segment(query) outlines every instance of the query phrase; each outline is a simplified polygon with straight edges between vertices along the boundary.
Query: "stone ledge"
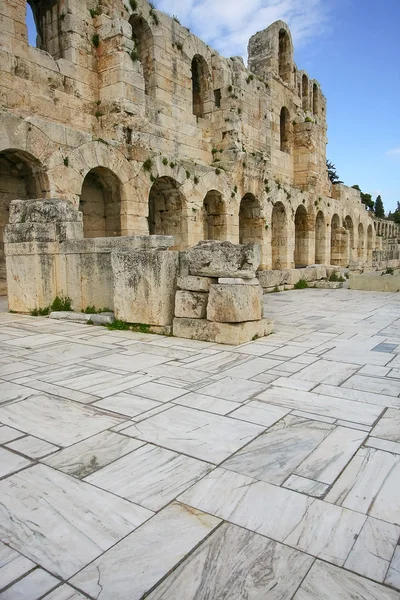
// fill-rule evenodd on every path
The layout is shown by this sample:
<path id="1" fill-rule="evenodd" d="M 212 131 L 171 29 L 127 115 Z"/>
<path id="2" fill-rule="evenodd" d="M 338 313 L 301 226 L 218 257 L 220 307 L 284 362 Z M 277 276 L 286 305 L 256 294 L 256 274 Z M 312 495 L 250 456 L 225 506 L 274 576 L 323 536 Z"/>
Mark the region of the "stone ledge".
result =
<path id="1" fill-rule="evenodd" d="M 258 321 L 238 323 L 223 323 L 211 322 L 206 320 L 183 318 L 175 318 L 173 324 L 173 335 L 176 337 L 232 345 L 239 345 L 271 334 L 273 330 L 273 321 L 266 319 Z"/>

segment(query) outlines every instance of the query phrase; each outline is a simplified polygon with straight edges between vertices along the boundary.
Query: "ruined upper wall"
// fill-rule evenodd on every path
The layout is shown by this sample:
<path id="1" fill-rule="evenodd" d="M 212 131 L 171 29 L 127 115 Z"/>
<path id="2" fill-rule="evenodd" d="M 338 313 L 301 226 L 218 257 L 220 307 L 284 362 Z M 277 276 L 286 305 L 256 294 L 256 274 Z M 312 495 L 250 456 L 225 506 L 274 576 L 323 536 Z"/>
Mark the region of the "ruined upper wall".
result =
<path id="1" fill-rule="evenodd" d="M 1 80 L 0 89 L 2 106 L 17 115 L 64 125 L 78 134 L 111 141 L 127 154 L 130 146 L 136 146 L 139 158 L 148 149 L 206 165 L 215 165 L 215 150 L 222 151 L 219 161 L 222 167 L 240 177 L 277 178 L 284 183 L 326 194 L 329 190 L 325 164 L 326 126 L 326 103 L 318 84 L 295 66 L 293 59 L 293 45 L 287 25 L 279 21 L 254 36 L 249 43 L 249 70 L 240 58 L 224 58 L 172 18 L 155 10 L 144 0 L 128 3 L 118 0 L 30 0 L 38 28 L 38 48 L 29 47 L 27 41 L 25 0 L 0 0 L 2 27 L 0 37 Z"/>

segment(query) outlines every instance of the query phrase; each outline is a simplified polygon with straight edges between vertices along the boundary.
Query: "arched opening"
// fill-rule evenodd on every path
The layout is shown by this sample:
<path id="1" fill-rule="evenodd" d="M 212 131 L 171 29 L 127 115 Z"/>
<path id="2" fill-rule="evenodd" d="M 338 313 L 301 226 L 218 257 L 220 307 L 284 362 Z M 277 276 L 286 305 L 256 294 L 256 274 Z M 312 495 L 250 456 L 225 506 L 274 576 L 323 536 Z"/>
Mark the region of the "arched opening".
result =
<path id="1" fill-rule="evenodd" d="M 272 267 L 272 269 L 280 269 L 287 268 L 287 248 L 288 244 L 286 211 L 284 206 L 280 201 L 274 205 L 272 213 L 271 232 Z"/>
<path id="2" fill-rule="evenodd" d="M 279 75 L 284 82 L 290 83 L 291 69 L 291 43 L 287 32 L 282 28 L 279 32 Z"/>
<path id="3" fill-rule="evenodd" d="M 49 184 L 47 176 L 40 162 L 31 155 L 25 152 L 14 149 L 11 149 L 0 152 L 0 295 L 6 294 L 6 270 L 4 250 L 4 230 L 9 221 L 9 211 L 11 201 L 18 199 L 22 200 L 26 199 L 45 198 L 49 192 Z"/>
<path id="4" fill-rule="evenodd" d="M 216 240 L 223 241 L 226 239 L 227 235 L 226 208 L 221 193 L 215 190 L 212 190 L 207 193 L 203 203 L 203 240 Z"/>
<path id="5" fill-rule="evenodd" d="M 318 115 L 319 113 L 319 91 L 318 87 L 316 83 L 314 83 L 313 86 L 313 113 L 314 115 Z"/>
<path id="6" fill-rule="evenodd" d="M 136 15 L 132 15 L 129 21 L 132 29 L 132 38 L 135 44 L 135 48 L 132 54 L 132 57 L 140 62 L 142 66 L 145 86 L 145 92 L 147 95 L 154 96 L 156 87 L 155 74 L 155 67 L 154 46 L 153 35 L 150 27 L 143 17 Z"/>
<path id="7" fill-rule="evenodd" d="M 105 237 L 115 237 L 121 235 L 121 184 L 118 178 L 113 172 L 106 168 L 102 167 L 98 167 L 91 170 L 86 176 L 83 183 L 80 201 L 80 209 L 83 214 L 83 226 L 85 238 Z"/>
<path id="8" fill-rule="evenodd" d="M 372 263 L 373 242 L 373 230 L 372 225 L 369 225 L 367 229 L 367 259 L 368 263 Z"/>
<path id="9" fill-rule="evenodd" d="M 319 211 L 316 218 L 315 229 L 315 264 L 326 264 L 326 229 L 325 219 L 323 213 Z"/>
<path id="10" fill-rule="evenodd" d="M 304 206 L 300 205 L 297 209 L 295 215 L 295 238 L 294 259 L 295 267 L 305 267 L 308 263 L 308 253 L 309 237 L 307 217 L 307 212 Z"/>
<path id="11" fill-rule="evenodd" d="M 198 117 L 204 117 L 207 111 L 206 105 L 208 98 L 209 81 L 210 77 L 207 63 L 201 55 L 195 55 L 193 58 L 191 67 L 192 75 L 192 92 L 193 114 Z"/>
<path id="12" fill-rule="evenodd" d="M 174 249 L 183 249 L 187 244 L 186 225 L 186 221 L 183 216 L 183 211 L 185 203 L 185 199 L 180 189 L 180 184 L 175 180 L 169 177 L 159 177 L 153 184 L 149 196 L 149 213 L 148 222 L 150 235 L 169 235 L 175 237 Z"/>
<path id="13" fill-rule="evenodd" d="M 38 46 L 37 41 L 38 35 L 37 26 L 35 21 L 35 17 L 31 6 L 29 2 L 27 2 L 26 9 L 26 23 L 28 38 L 28 44 L 34 47 Z"/>
<path id="14" fill-rule="evenodd" d="M 282 152 L 291 153 L 290 134 L 290 115 L 288 110 L 286 107 L 282 107 L 280 115 L 280 149 Z"/>
<path id="15" fill-rule="evenodd" d="M 331 265 L 341 265 L 341 261 L 343 252 L 343 235 L 339 217 L 336 213 L 332 218 L 331 225 L 331 256 L 330 261 Z"/>
<path id="16" fill-rule="evenodd" d="M 239 240 L 241 244 L 244 244 L 252 242 L 262 244 L 263 234 L 264 220 L 262 217 L 260 204 L 257 198 L 252 193 L 248 193 L 242 198 L 239 213 Z"/>
<path id="17" fill-rule="evenodd" d="M 345 227 L 345 229 L 349 232 L 349 236 L 348 241 L 349 241 L 348 248 L 348 262 L 352 261 L 354 257 L 355 248 L 355 244 L 354 229 L 353 222 L 350 216 L 346 216 L 344 223 Z"/>
<path id="18" fill-rule="evenodd" d="M 29 38 L 29 43 L 49 53 L 53 58 L 58 59 L 63 57 L 63 42 L 60 25 L 62 21 L 64 12 L 64 7 L 63 3 L 52 0 L 28 0 L 27 4 L 31 10 L 32 17 L 27 7 L 27 16 L 26 21 L 28 29 Z M 36 27 L 36 40 L 32 43 L 35 33 Z"/>
<path id="19" fill-rule="evenodd" d="M 309 108 L 309 81 L 307 75 L 303 74 L 302 79 L 302 109 L 306 112 Z"/>
<path id="20" fill-rule="evenodd" d="M 362 262 L 365 258 L 365 245 L 364 228 L 362 223 L 360 223 L 358 227 L 358 260 Z"/>

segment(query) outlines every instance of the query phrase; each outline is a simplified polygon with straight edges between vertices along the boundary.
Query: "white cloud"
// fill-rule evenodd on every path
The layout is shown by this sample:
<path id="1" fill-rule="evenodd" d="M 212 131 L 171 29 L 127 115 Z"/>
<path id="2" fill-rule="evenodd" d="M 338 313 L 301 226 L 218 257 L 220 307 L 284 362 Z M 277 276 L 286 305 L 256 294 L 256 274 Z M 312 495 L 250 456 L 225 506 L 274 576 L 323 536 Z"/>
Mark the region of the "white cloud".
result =
<path id="1" fill-rule="evenodd" d="M 268 27 L 273 22 L 280 19 L 288 23 L 294 39 L 294 43 L 298 46 L 308 42 L 312 38 L 322 34 L 327 21 L 327 0 L 244 0 L 179 0 L 156 0 L 157 8 L 172 15 L 177 15 L 181 22 L 188 27 L 198 36 L 220 52 L 223 56 L 246 55 L 248 41 L 253 34 Z"/>
<path id="2" fill-rule="evenodd" d="M 400 145 L 399 147 L 393 148 L 388 150 L 387 153 L 388 156 L 393 156 L 397 157 L 398 155 L 400 158 Z"/>

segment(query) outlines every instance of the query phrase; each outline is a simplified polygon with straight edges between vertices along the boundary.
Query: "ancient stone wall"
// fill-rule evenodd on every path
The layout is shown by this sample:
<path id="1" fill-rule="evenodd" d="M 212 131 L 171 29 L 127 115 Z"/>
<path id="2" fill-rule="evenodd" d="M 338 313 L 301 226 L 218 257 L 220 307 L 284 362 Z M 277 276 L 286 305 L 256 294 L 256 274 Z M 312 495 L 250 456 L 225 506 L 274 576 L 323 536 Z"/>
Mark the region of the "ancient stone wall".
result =
<path id="1" fill-rule="evenodd" d="M 30 0 L 38 31 L 37 48 L 28 44 L 26 22 L 27 0 L 0 0 L 0 245 L 11 199 L 64 197 L 83 212 L 84 237 L 161 234 L 175 236 L 175 249 L 182 249 L 208 238 L 246 243 L 259 242 L 262 248 L 261 268 L 283 269 L 315 263 L 372 265 L 372 252 L 383 248 L 384 239 L 400 235 L 397 225 L 373 219 L 366 211 L 356 190 L 330 184 L 326 171 L 326 100 L 318 83 L 295 65 L 290 30 L 281 20 L 253 36 L 249 43 L 249 69 L 240 57 L 223 58 L 174 19 L 153 9 L 145 0 L 53 0 Z"/>

